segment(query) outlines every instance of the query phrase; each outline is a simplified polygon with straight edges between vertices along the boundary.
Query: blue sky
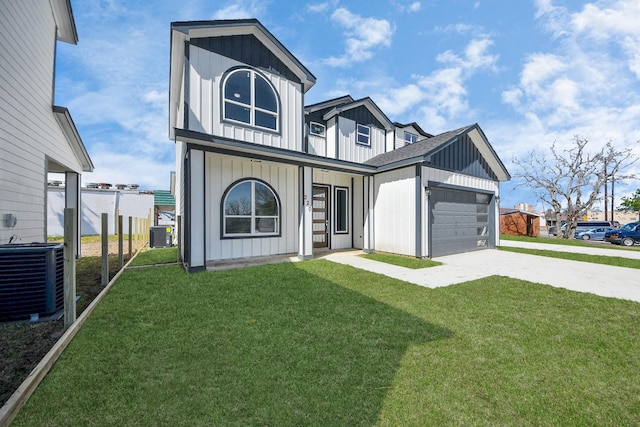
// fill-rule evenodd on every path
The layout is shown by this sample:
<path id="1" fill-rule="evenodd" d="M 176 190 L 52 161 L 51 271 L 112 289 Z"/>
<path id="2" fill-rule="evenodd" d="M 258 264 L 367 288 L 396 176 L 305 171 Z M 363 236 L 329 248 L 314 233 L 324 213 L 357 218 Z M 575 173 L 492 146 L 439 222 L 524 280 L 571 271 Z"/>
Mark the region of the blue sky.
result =
<path id="1" fill-rule="evenodd" d="M 547 154 L 550 145 L 569 146 L 575 134 L 588 139 L 593 152 L 610 140 L 617 149 L 632 147 L 640 157 L 640 2 L 636 0 L 605 0 L 599 1 L 553 0 L 484 1 L 462 0 L 378 0 L 360 1 L 206 0 L 71 0 L 79 39 L 78 45 L 58 44 L 55 104 L 68 107 L 95 166 L 95 172 L 83 175 L 83 182 L 137 183 L 146 189 L 168 189 L 170 172 L 175 170 L 174 143 L 168 139 L 168 93 L 170 22 L 175 21 L 245 18 L 257 18 L 317 77 L 317 83 L 305 96 L 306 105 L 347 94 L 357 98 L 370 96 L 392 121 L 419 123 L 425 131 L 435 134 L 478 122 L 505 165 L 514 174 L 513 157 L 523 158 L 532 150 Z M 508 208 L 523 201 L 544 209 L 534 194 L 514 181 L 501 184 L 501 205 Z M 636 181 L 616 184 L 616 196 L 631 195 L 640 184 Z M 640 173 L 640 164 L 627 172 Z"/>

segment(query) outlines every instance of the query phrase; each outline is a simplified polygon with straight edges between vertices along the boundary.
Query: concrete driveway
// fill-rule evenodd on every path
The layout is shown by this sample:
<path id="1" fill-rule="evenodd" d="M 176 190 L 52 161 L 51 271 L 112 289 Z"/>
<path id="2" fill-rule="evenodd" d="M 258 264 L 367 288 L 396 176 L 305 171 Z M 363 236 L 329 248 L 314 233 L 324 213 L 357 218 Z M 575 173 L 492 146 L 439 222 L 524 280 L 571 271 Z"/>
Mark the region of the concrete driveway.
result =
<path id="1" fill-rule="evenodd" d="M 567 260 L 495 250 L 483 250 L 479 251 L 434 258 L 444 265 L 425 269 L 414 270 L 366 259 L 359 256 L 360 251 L 338 252 L 327 255 L 326 259 L 385 275 L 426 287 L 435 288 L 477 279 L 493 275 L 506 276 L 581 292 L 585 292 L 607 297 L 631 300 L 640 302 L 640 270 Z M 524 246 L 535 249 L 540 249 L 587 253 L 594 255 L 624 257 L 640 259 L 640 252 L 608 249 L 604 246 L 600 247 L 588 248 L 503 241 L 503 246 Z"/>

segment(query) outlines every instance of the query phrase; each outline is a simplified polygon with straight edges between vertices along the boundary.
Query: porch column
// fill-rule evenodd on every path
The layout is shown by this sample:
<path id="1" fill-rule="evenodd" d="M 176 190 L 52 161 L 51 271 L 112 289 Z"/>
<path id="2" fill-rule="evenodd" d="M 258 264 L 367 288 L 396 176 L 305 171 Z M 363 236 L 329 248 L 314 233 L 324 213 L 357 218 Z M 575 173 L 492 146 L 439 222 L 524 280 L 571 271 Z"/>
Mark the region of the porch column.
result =
<path id="1" fill-rule="evenodd" d="M 188 166 L 186 197 L 188 208 L 188 233 L 189 239 L 185 243 L 189 245 L 188 257 L 187 261 L 189 271 L 205 270 L 205 235 L 206 231 L 205 222 L 205 156 L 203 151 L 197 150 L 189 150 L 187 162 Z"/>
<path id="2" fill-rule="evenodd" d="M 365 214 L 364 218 L 363 237 L 363 252 L 368 253 L 374 252 L 374 197 L 374 176 L 363 177 L 364 185 L 364 189 L 363 200 L 364 204 L 363 208 Z"/>
<path id="3" fill-rule="evenodd" d="M 74 209 L 76 213 L 76 219 L 73 225 L 75 232 L 75 244 L 76 250 L 74 256 L 79 259 L 81 253 L 81 244 L 80 240 L 81 236 L 81 222 L 82 218 L 81 205 L 81 183 L 80 174 L 73 172 L 65 172 L 65 208 Z"/>
<path id="4" fill-rule="evenodd" d="M 311 167 L 299 166 L 299 198 L 300 202 L 299 223 L 299 233 L 298 258 L 304 260 L 313 258 L 313 170 Z"/>

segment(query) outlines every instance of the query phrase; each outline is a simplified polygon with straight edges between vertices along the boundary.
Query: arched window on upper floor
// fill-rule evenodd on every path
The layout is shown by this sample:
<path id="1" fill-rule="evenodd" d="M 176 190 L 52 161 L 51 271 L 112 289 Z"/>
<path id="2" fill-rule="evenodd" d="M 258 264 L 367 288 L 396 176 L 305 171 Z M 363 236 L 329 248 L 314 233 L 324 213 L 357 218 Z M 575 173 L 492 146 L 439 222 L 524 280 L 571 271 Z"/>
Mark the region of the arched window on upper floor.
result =
<path id="1" fill-rule="evenodd" d="M 278 98 L 274 88 L 262 74 L 252 69 L 241 68 L 230 71 L 223 80 L 223 119 L 247 124 L 251 126 L 268 130 L 278 132 L 280 119 Z"/>

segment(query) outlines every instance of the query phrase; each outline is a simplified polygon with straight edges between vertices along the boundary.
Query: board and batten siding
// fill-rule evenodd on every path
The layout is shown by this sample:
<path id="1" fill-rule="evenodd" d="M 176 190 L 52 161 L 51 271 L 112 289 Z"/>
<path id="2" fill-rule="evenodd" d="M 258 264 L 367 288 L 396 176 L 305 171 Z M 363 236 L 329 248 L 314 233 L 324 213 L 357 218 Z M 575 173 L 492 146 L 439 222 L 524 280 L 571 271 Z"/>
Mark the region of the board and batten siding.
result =
<path id="1" fill-rule="evenodd" d="M 386 140 L 386 134 L 385 130 L 374 127 L 370 127 L 371 131 L 370 136 L 370 145 L 368 146 L 356 143 L 357 139 L 356 126 L 356 121 L 339 116 L 338 121 L 338 136 L 337 159 L 358 163 L 363 163 L 372 158 L 385 152 Z"/>
<path id="2" fill-rule="evenodd" d="M 308 134 L 308 153 L 311 154 L 324 157 L 327 157 L 327 141 L 326 137 L 322 137 Z"/>
<path id="3" fill-rule="evenodd" d="M 6 243 L 14 234 L 21 242 L 44 241 L 46 237 L 47 162 L 54 161 L 68 169 L 81 174 L 82 168 L 52 111 L 53 97 L 55 43 L 56 27 L 52 11 L 48 2 L 15 0 L 1 0 L 0 5 L 0 97 L 0 205 L 3 213 L 13 213 L 18 221 L 14 228 L 0 227 L 0 243 Z"/>
<path id="4" fill-rule="evenodd" d="M 207 261 L 296 253 L 298 245 L 299 196 L 298 185 L 298 166 L 286 165 L 265 161 L 253 161 L 249 159 L 212 153 L 206 153 L 206 233 Z M 281 237 L 240 238 L 221 239 L 222 211 L 222 198 L 226 189 L 235 182 L 245 178 L 249 178 L 261 180 L 269 184 L 277 194 L 281 205 L 280 217 Z"/>
<path id="5" fill-rule="evenodd" d="M 408 167 L 378 174 L 375 177 L 374 210 L 375 208 L 374 249 L 377 251 L 416 256 L 416 178 L 416 170 L 415 166 Z"/>
<path id="6" fill-rule="evenodd" d="M 221 85 L 223 76 L 229 69 L 247 65 L 237 61 L 195 46 L 190 46 L 188 89 L 189 120 L 188 129 L 199 132 L 262 145 L 297 151 L 302 151 L 303 122 L 303 97 L 300 85 L 264 70 L 257 70 L 270 81 L 277 93 L 280 106 L 279 133 L 270 132 L 222 120 L 222 100 Z"/>

